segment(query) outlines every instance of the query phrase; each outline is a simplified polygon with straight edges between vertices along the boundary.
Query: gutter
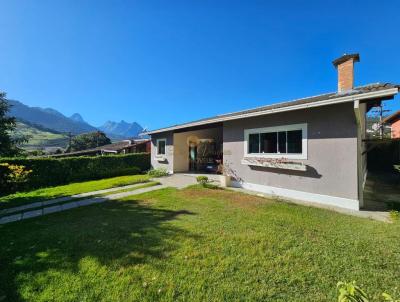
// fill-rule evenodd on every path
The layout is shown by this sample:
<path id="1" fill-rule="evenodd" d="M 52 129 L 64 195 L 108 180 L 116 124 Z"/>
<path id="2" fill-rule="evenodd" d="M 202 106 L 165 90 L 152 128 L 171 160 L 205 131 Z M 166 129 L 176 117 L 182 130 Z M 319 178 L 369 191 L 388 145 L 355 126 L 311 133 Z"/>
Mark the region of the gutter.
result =
<path id="1" fill-rule="evenodd" d="M 174 126 L 163 128 L 156 130 L 143 133 L 148 135 L 186 128 L 214 123 L 240 119 L 257 116 L 303 109 L 342 103 L 358 101 L 376 98 L 380 97 L 384 97 L 393 96 L 399 92 L 399 88 L 392 88 L 383 90 L 366 93 L 335 98 L 316 102 L 312 102 L 308 103 L 273 109 L 269 109 L 265 110 L 248 113 L 239 114 L 231 116 L 219 116 L 205 120 L 192 122 Z"/>

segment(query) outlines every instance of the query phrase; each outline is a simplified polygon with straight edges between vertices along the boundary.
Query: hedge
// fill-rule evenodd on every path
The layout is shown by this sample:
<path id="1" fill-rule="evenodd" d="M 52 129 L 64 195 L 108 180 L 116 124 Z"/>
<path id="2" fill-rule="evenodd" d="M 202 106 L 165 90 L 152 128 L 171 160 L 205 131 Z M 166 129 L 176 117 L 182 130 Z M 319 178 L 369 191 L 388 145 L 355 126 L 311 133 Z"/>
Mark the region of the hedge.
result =
<path id="1" fill-rule="evenodd" d="M 150 169 L 150 153 L 137 153 L 135 154 L 102 156 L 94 157 L 72 157 L 56 159 L 57 158 L 0 158 L 0 163 L 6 163 L 24 166 L 32 171 L 28 178 L 27 182 L 21 184 L 17 191 L 34 189 L 44 187 L 66 184 L 74 182 L 98 179 L 125 175 L 138 174 Z"/>

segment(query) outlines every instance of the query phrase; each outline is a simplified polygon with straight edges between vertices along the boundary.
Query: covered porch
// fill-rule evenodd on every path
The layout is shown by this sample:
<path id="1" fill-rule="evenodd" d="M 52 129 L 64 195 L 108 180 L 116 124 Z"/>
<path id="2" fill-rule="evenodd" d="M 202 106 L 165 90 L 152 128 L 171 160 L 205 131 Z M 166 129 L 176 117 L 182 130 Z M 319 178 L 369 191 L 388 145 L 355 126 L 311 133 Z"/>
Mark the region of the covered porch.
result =
<path id="1" fill-rule="evenodd" d="M 194 127 L 178 130 L 173 133 L 173 172 L 176 173 L 182 172 L 191 173 L 218 173 L 218 167 L 223 159 L 223 130 L 221 122 L 216 124 L 208 125 L 206 127 Z"/>

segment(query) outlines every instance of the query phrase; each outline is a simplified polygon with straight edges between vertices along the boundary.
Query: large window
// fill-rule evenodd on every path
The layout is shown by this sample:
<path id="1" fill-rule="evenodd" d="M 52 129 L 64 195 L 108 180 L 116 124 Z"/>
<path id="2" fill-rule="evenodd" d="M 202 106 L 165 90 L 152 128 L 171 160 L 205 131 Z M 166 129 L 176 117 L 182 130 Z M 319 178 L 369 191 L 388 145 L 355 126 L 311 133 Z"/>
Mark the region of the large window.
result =
<path id="1" fill-rule="evenodd" d="M 158 139 L 157 142 L 157 155 L 165 155 L 166 153 L 166 139 Z"/>
<path id="2" fill-rule="evenodd" d="M 297 124 L 295 125 L 290 125 L 275 127 L 252 129 L 245 130 L 245 156 L 258 156 L 276 158 L 283 157 L 297 159 L 307 159 L 307 124 Z"/>

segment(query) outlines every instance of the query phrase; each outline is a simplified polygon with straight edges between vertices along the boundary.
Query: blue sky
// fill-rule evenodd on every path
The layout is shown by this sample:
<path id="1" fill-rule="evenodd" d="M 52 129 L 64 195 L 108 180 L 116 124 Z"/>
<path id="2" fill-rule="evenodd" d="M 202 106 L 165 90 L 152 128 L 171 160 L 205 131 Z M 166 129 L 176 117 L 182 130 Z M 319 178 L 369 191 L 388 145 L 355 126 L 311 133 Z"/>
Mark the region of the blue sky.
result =
<path id="1" fill-rule="evenodd" d="M 359 52 L 362 60 L 356 67 L 356 85 L 381 81 L 400 83 L 400 41 L 398 37 L 400 2 L 396 1 L 221 1 L 173 1 L 147 1 L 32 0 L 0 1 L 0 89 L 8 93 L 8 97 L 19 100 L 31 106 L 52 107 L 67 115 L 78 112 L 90 123 L 98 126 L 107 120 L 135 121 L 152 129 L 204 117 L 337 90 L 337 75 L 331 61 L 345 52 Z M 398 99 L 388 102 L 391 109 L 400 108 Z"/>

